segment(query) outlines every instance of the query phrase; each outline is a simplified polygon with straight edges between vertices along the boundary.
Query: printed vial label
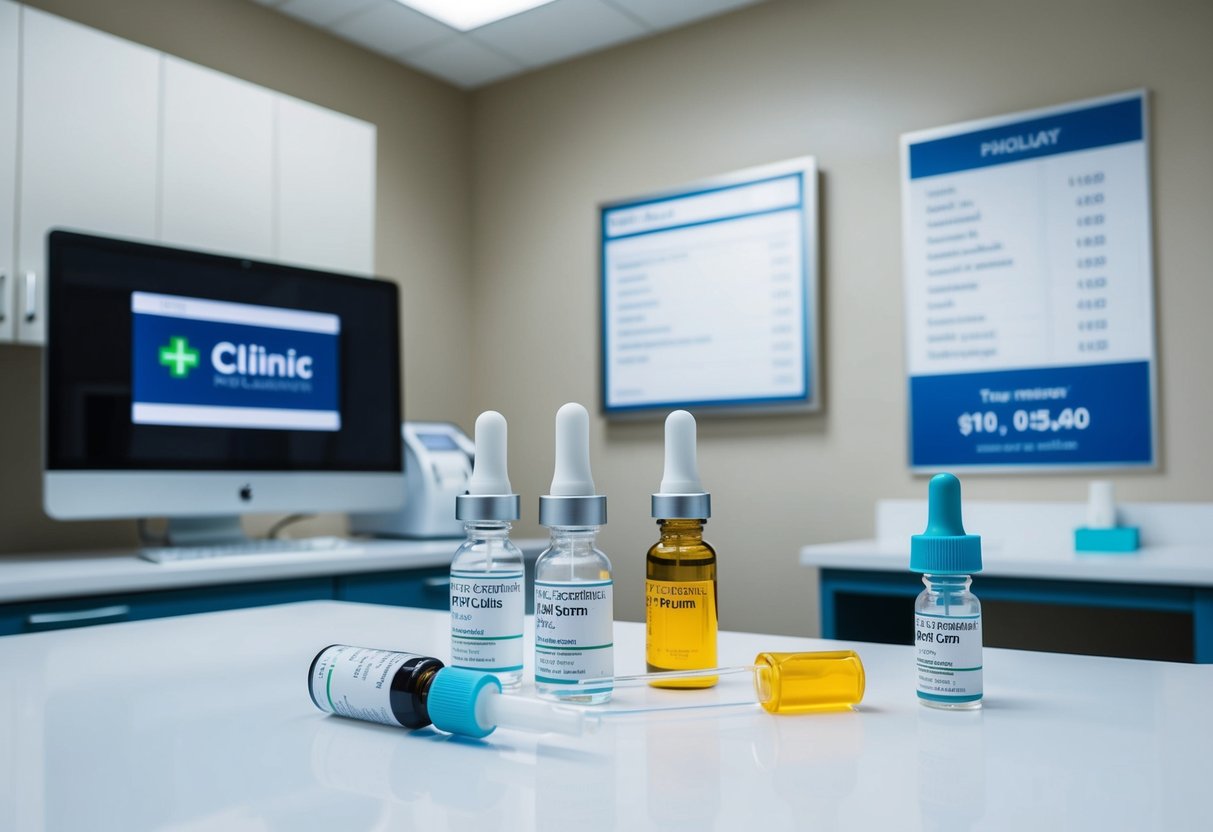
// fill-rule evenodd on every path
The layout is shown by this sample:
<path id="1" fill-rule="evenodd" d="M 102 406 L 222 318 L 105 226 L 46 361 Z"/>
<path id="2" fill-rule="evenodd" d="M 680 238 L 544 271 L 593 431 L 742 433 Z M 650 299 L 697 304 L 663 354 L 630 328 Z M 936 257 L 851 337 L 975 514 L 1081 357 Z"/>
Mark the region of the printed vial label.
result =
<path id="1" fill-rule="evenodd" d="M 715 581 L 690 581 L 678 582 L 646 580 L 646 662 L 655 667 L 672 670 L 716 667 L 717 631 L 716 590 Z"/>
<path id="2" fill-rule="evenodd" d="M 521 671 L 523 663 L 522 629 L 525 610 L 522 572 L 499 573 L 452 570 L 450 589 L 452 666 L 490 672 Z"/>
<path id="3" fill-rule="evenodd" d="M 980 616 L 940 616 L 922 613 L 915 613 L 915 641 L 919 697 L 939 701 L 974 701 L 982 697 L 982 637 Z"/>
<path id="4" fill-rule="evenodd" d="M 313 701 L 322 710 L 342 716 L 399 727 L 405 727 L 394 717 L 390 704 L 390 691 L 392 679 L 400 668 L 410 659 L 422 658 L 416 654 L 336 645 L 325 649 L 315 662 L 310 681 L 310 690 Z"/>
<path id="5" fill-rule="evenodd" d="M 537 683 L 570 684 L 584 678 L 613 676 L 613 581 L 582 582 L 535 582 L 535 679 Z"/>

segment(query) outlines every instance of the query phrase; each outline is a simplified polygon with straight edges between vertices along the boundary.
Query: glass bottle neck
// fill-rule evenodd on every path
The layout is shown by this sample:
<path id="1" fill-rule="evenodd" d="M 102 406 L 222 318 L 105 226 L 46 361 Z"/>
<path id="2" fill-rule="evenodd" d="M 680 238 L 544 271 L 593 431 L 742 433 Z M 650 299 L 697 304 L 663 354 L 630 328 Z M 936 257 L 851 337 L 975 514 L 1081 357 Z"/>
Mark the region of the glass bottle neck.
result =
<path id="1" fill-rule="evenodd" d="M 552 542 L 568 542 L 572 543 L 579 542 L 593 543 L 599 530 L 598 526 L 580 527 L 571 527 L 555 526 L 550 528 Z"/>
<path id="2" fill-rule="evenodd" d="M 464 529 L 469 540 L 508 539 L 512 526 L 509 522 L 499 521 L 469 521 L 464 524 Z"/>
<path id="3" fill-rule="evenodd" d="M 704 522 L 697 519 L 663 519 L 658 521 L 662 541 L 673 540 L 690 540 L 701 541 L 704 529 Z"/>
<path id="4" fill-rule="evenodd" d="M 927 573 L 922 575 L 922 581 L 928 590 L 944 593 L 954 593 L 966 591 L 970 588 L 972 581 L 971 577 L 967 575 L 935 575 Z"/>

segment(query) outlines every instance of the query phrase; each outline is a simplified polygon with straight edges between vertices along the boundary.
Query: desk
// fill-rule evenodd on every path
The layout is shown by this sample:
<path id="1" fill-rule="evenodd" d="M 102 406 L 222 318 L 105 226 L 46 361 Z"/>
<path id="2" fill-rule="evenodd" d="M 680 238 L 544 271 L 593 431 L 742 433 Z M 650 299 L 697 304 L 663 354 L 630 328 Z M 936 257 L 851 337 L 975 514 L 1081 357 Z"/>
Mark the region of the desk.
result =
<path id="1" fill-rule="evenodd" d="M 246 555 L 157 564 L 142 560 L 130 551 L 0 555 L 0 636 L 43 628 L 48 629 L 307 600 L 333 599 L 445 609 L 449 603 L 449 563 L 463 538 L 434 540 L 393 540 L 355 539 L 350 547 L 337 550 Z M 546 539 L 523 539 L 514 541 L 531 562 L 547 546 Z M 47 618 L 59 623 L 37 624 Z"/>
<path id="2" fill-rule="evenodd" d="M 305 670 L 317 649 L 335 641 L 447 655 L 448 617 L 442 613 L 365 605 L 316 602 L 11 637 L 0 642 L 0 828 L 18 830 L 254 830 L 475 829 L 479 830 L 718 829 L 1078 830 L 1213 829 L 1213 803 L 1208 800 L 1209 739 L 1213 736 L 1213 667 L 994 650 L 985 651 L 987 708 L 976 713 L 940 713 L 917 705 L 910 647 L 856 644 L 868 671 L 868 693 L 858 712 L 775 718 L 754 707 L 619 718 L 596 733 L 579 739 L 501 731 L 483 741 L 456 739 L 427 728 L 414 733 L 322 715 L 307 698 Z M 817 640 L 722 632 L 719 651 L 723 663 L 749 661 L 758 650 L 812 650 L 839 646 Z M 616 623 L 617 671 L 643 669 L 643 625 Z M 638 689 L 617 693 L 617 705 L 731 697 L 737 688 L 695 693 Z"/>

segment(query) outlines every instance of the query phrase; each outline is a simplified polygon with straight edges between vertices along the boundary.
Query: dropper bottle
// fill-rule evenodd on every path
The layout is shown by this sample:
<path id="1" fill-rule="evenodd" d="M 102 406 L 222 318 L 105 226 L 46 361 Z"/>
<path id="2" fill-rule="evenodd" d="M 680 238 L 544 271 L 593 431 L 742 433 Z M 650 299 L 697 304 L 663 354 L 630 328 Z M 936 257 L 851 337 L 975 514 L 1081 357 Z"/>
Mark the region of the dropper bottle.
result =
<path id="1" fill-rule="evenodd" d="M 665 422 L 665 465 L 659 492 L 651 496 L 651 512 L 660 527 L 660 540 L 649 549 L 646 560 L 646 663 L 649 671 L 712 669 L 717 663 L 717 562 L 715 550 L 703 540 L 703 525 L 711 514 L 710 495 L 701 486 L 697 464 L 695 419 L 688 411 L 680 410 L 670 413 Z M 653 687 L 674 688 L 706 688 L 716 684 L 716 676 L 651 680 Z"/>
<path id="2" fill-rule="evenodd" d="M 540 733 L 553 732 L 580 735 L 585 725 L 581 711 L 515 696 L 502 695 L 500 683 L 493 674 L 444 666 L 439 659 L 418 654 L 334 644 L 320 650 L 309 667 L 309 694 L 314 704 L 323 711 L 340 716 L 414 730 L 432 724 L 445 732 L 476 738 L 488 736 L 499 726 Z"/>
<path id="3" fill-rule="evenodd" d="M 598 529 L 606 523 L 606 497 L 596 494 L 590 468 L 588 411 L 580 404 L 567 403 L 557 411 L 555 427 L 555 469 L 549 495 L 539 497 L 539 522 L 551 529 L 551 545 L 536 560 L 534 600 L 535 624 L 535 678 L 537 694 L 552 698 L 581 679 L 613 676 L 613 581 L 610 560 L 594 546 Z M 589 705 L 609 701 L 612 689 L 608 681 L 564 698 Z"/>
<path id="4" fill-rule="evenodd" d="M 523 665 L 522 633 L 525 610 L 523 553 L 509 540 L 510 522 L 520 517 L 520 497 L 511 490 L 507 465 L 507 422 L 499 412 L 487 411 L 478 416 L 475 427 L 475 456 L 467 493 L 456 497 L 455 518 L 464 521 L 467 539 L 456 552 L 450 570 L 451 666 L 493 673 L 507 692 L 520 688 Z"/>
<path id="5" fill-rule="evenodd" d="M 960 481 L 952 474 L 942 473 L 932 478 L 929 485 L 929 518 L 925 533 L 911 537 L 910 569 L 923 575 L 924 590 L 915 601 L 915 644 L 917 679 L 917 696 L 921 704 L 934 708 L 961 710 L 980 708 L 983 694 L 981 605 L 970 590 L 972 574 L 982 570 L 981 538 L 966 533 L 962 522 Z"/>

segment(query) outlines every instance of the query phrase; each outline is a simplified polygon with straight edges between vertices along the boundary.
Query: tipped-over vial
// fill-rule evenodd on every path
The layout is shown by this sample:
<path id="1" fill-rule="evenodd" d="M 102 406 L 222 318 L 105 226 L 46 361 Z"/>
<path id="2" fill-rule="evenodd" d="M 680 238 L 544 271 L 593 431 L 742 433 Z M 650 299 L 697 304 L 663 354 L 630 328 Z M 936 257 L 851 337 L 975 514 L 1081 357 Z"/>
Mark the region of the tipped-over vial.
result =
<path id="1" fill-rule="evenodd" d="M 584 717 L 579 710 L 502 694 L 499 680 L 492 674 L 445 666 L 436 658 L 410 653 L 331 644 L 316 655 L 309 670 L 309 693 L 314 704 L 323 711 L 345 717 L 412 729 L 422 728 L 431 724 L 445 732 L 476 738 L 488 736 L 499 726 L 540 733 L 549 732 L 579 735 L 583 732 Z"/>

